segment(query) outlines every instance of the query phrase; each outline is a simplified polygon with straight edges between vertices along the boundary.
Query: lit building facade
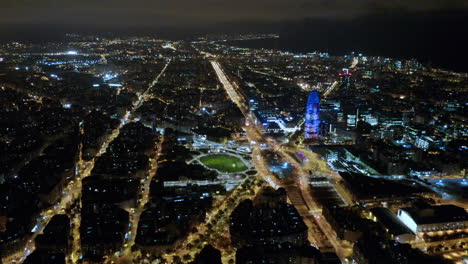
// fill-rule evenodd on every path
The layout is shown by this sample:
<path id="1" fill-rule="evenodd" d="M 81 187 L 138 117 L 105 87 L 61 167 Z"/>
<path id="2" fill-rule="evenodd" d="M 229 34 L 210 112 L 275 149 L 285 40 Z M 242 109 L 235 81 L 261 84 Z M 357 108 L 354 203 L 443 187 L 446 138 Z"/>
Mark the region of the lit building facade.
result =
<path id="1" fill-rule="evenodd" d="M 452 205 L 441 205 L 439 206 L 433 206 L 426 208 L 420 209 L 408 207 L 399 209 L 397 215 L 401 222 L 402 222 L 415 233 L 424 232 L 450 230 L 464 229 L 468 228 L 468 213 L 463 208 Z"/>
<path id="2" fill-rule="evenodd" d="M 318 139 L 319 133 L 319 129 L 320 121 L 319 116 L 320 100 L 319 95 L 317 91 L 312 91 L 309 95 L 306 108 L 305 122 L 304 133 L 304 138 L 307 140 L 314 140 Z"/>
<path id="3" fill-rule="evenodd" d="M 353 73 L 349 71 L 349 69 L 344 68 L 342 72 L 339 73 L 340 83 L 340 90 L 344 91 L 349 90 L 352 85 L 353 85 L 351 77 L 353 76 Z"/>

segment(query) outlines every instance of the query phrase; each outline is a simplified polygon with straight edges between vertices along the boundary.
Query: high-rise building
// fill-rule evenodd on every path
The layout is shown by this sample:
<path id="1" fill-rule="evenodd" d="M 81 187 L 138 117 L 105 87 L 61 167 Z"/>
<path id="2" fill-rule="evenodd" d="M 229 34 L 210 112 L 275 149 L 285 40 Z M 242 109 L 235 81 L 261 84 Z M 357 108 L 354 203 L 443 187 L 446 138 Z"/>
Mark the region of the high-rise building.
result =
<path id="1" fill-rule="evenodd" d="M 307 140 L 314 140 L 318 139 L 319 133 L 319 127 L 320 123 L 319 114 L 320 100 L 319 95 L 317 91 L 312 91 L 309 95 L 306 107 L 304 134 L 304 138 Z"/>
<path id="2" fill-rule="evenodd" d="M 348 90 L 352 85 L 352 79 L 353 73 L 348 70 L 350 69 L 344 68 L 342 72 L 339 73 L 340 81 L 340 90 Z"/>

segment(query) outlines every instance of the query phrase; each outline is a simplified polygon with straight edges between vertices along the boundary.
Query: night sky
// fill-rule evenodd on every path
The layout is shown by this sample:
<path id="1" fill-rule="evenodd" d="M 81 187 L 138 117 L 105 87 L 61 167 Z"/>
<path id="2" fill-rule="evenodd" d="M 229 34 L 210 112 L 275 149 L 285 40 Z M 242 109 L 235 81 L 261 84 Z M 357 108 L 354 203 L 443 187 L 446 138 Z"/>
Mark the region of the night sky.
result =
<path id="1" fill-rule="evenodd" d="M 399 10 L 412 12 L 445 9 L 468 8 L 468 1 L 460 0 L 2 0 L 0 6 L 0 23 L 11 25 L 55 24 L 109 26 L 134 26 L 149 27 L 214 24 L 218 23 L 251 21 L 272 22 L 288 20 L 296 20 L 308 17 L 317 18 L 317 17 L 335 20 L 353 18 L 374 13 Z"/>
<path id="2" fill-rule="evenodd" d="M 0 41 L 18 40 L 45 41 L 60 40 L 65 33 L 75 32 L 82 33 L 94 33 L 111 32 L 117 35 L 122 34 L 131 35 L 154 34 L 163 38 L 181 39 L 207 33 L 280 33 L 280 40 L 273 47 L 297 51 L 328 51 L 332 54 L 340 55 L 355 51 L 370 55 L 377 55 L 406 58 L 416 58 L 435 66 L 458 71 L 468 72 L 468 65 L 463 58 L 468 56 L 464 41 L 468 26 L 468 1 L 464 0 L 0 0 Z"/>

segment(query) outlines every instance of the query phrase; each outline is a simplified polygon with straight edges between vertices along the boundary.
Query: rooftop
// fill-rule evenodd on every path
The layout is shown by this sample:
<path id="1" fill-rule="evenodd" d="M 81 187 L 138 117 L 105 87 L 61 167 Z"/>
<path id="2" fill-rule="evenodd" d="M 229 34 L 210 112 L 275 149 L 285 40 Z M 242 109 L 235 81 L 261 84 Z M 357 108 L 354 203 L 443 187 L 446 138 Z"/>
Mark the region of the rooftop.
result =
<path id="1" fill-rule="evenodd" d="M 377 207 L 371 209 L 372 214 L 377 218 L 379 222 L 383 224 L 389 231 L 391 233 L 394 235 L 408 234 L 412 234 L 413 232 L 401 222 L 395 214 L 387 208 L 381 207 Z"/>
<path id="2" fill-rule="evenodd" d="M 413 219 L 417 224 L 441 223 L 452 222 L 468 221 L 468 214 L 465 209 L 457 206 L 451 205 L 441 205 L 439 206 L 433 206 L 422 208 L 407 207 L 399 209 L 408 213 Z"/>

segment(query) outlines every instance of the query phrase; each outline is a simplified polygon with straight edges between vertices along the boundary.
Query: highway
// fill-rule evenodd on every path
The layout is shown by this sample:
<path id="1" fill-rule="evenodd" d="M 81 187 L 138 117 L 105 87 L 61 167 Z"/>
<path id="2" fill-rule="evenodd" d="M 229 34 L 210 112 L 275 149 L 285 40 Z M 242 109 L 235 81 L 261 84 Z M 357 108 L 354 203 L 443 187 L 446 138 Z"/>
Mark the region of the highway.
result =
<path id="1" fill-rule="evenodd" d="M 234 87 L 228 79 L 226 74 L 224 72 L 219 63 L 215 60 L 211 60 L 212 67 L 213 67 L 219 79 L 227 93 L 230 99 L 235 103 L 245 116 L 247 115 L 247 110 L 245 107 L 244 100 L 238 93 L 235 89 Z"/>
<path id="2" fill-rule="evenodd" d="M 295 168 L 294 173 L 296 180 L 296 184 L 292 186 L 286 186 L 287 190 L 299 191 L 302 199 L 303 199 L 309 211 L 302 211 L 301 216 L 306 219 L 310 219 L 310 223 L 308 225 L 314 227 L 318 225 L 322 233 L 326 235 L 326 241 L 317 241 L 316 245 L 320 248 L 321 245 L 326 247 L 330 242 L 338 256 L 342 259 L 349 257 L 352 252 L 352 248 L 345 244 L 337 238 L 336 233 L 331 228 L 321 213 L 321 206 L 314 198 L 313 191 L 309 183 L 310 176 L 308 171 L 303 168 L 305 167 L 285 151 L 284 151 L 282 146 L 276 143 L 273 139 L 269 139 L 271 145 L 277 150 L 276 152 L 281 156 L 283 160 L 290 164 Z M 305 150 L 301 148 L 301 152 L 305 153 Z M 315 236 L 320 236 L 320 232 L 319 234 L 315 234 Z M 310 154 L 308 158 L 312 158 Z M 309 217 L 313 215 L 313 218 Z"/>
<path id="3" fill-rule="evenodd" d="M 309 184 L 309 175 L 296 160 L 282 150 L 282 147 L 272 139 L 265 139 L 253 122 L 245 105 L 245 100 L 236 89 L 237 85 L 232 84 L 223 70 L 218 61 L 211 60 L 212 65 L 229 98 L 236 104 L 244 115 L 246 122 L 244 129 L 253 149 L 252 156 L 253 163 L 265 181 L 269 183 L 274 187 L 284 187 L 288 192 L 288 196 L 294 195 L 298 189 L 301 197 L 297 199 L 289 199 L 295 205 L 309 229 L 320 232 L 320 230 L 326 235 L 327 239 L 319 239 L 323 237 L 315 232 L 309 232 L 309 238 L 311 242 L 317 245 L 325 246 L 331 243 L 340 259 L 345 259 L 351 255 L 352 248 L 337 239 L 336 235 L 331 229 L 322 216 L 320 207 L 311 194 Z M 285 161 L 291 164 L 295 169 L 294 173 L 297 182 L 291 186 L 285 186 L 271 173 L 259 147 L 260 144 L 266 144 L 279 155 Z M 304 206 L 303 201 L 308 209 L 303 211 Z M 317 224 L 321 229 L 316 228 Z M 294 193 L 290 193 L 292 189 Z"/>
<path id="4" fill-rule="evenodd" d="M 320 229 L 326 236 L 328 240 L 331 244 L 335 250 L 337 255 L 342 259 L 344 259 L 350 256 L 352 252 L 352 248 L 348 246 L 338 239 L 335 232 L 331 228 L 323 216 L 321 212 L 321 206 L 314 199 L 313 191 L 309 183 L 309 173 L 303 169 L 302 165 L 300 164 L 293 158 L 285 152 L 281 151 L 282 152 L 278 152 L 288 163 L 292 164 L 295 169 L 296 167 L 296 176 L 297 178 L 296 183 L 299 185 L 302 197 L 306 203 L 309 209 L 309 213 L 313 216 Z"/>

